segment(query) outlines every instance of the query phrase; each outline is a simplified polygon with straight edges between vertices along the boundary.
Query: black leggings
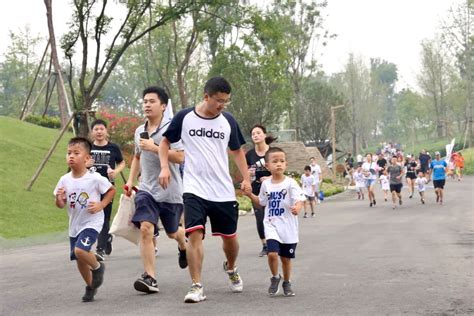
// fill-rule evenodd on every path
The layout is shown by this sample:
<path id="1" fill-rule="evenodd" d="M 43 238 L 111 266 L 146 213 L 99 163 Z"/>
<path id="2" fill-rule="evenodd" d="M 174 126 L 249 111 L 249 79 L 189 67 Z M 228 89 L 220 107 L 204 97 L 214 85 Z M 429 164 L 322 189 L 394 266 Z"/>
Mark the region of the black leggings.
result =
<path id="1" fill-rule="evenodd" d="M 255 218 L 256 220 L 257 231 L 260 239 L 265 239 L 265 235 L 263 221 L 265 212 L 265 208 L 263 207 L 258 206 L 254 204 L 253 205 Z"/>
<path id="2" fill-rule="evenodd" d="M 97 249 L 101 250 L 105 250 L 107 242 L 109 235 L 110 221 L 112 209 L 112 202 L 111 202 L 103 209 L 104 213 L 104 221 L 102 229 L 98 237 L 97 245 Z"/>

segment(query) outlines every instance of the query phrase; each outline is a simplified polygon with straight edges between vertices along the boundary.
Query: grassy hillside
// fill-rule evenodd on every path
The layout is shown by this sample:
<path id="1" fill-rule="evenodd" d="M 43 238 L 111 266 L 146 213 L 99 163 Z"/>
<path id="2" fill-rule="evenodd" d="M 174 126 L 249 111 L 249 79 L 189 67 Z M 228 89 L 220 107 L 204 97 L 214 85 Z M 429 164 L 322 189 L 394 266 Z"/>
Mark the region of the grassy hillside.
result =
<path id="1" fill-rule="evenodd" d="M 67 168 L 65 158 L 67 141 L 72 135 L 67 132 L 30 192 L 25 190 L 27 184 L 55 139 L 60 134 L 58 130 L 41 127 L 15 119 L 0 116 L 0 170 L 0 233 L 1 238 L 11 238 L 22 237 L 40 234 L 47 232 L 57 232 L 66 230 L 68 223 L 68 219 L 66 210 L 56 208 L 54 204 L 53 190 L 61 175 L 65 173 Z"/>

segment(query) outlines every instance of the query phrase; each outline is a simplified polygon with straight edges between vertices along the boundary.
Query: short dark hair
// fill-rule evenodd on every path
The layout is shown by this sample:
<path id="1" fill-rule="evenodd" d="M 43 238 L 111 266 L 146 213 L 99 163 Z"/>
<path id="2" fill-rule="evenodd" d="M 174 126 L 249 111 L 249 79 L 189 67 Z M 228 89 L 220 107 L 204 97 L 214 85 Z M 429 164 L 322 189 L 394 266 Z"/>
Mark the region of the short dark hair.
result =
<path id="1" fill-rule="evenodd" d="M 92 148 L 92 144 L 91 143 L 87 138 L 81 137 L 74 137 L 70 139 L 68 143 L 68 146 L 79 144 L 83 146 L 90 155 L 90 153 Z"/>
<path id="2" fill-rule="evenodd" d="M 269 158 L 272 153 L 278 153 L 280 152 L 285 154 L 286 157 L 286 152 L 282 149 L 278 147 L 270 147 L 266 153 L 265 154 L 265 161 L 269 161 Z"/>
<path id="3" fill-rule="evenodd" d="M 311 171 L 311 167 L 308 165 L 307 164 L 304 168 L 304 171 Z"/>
<path id="4" fill-rule="evenodd" d="M 144 98 L 146 94 L 153 93 L 157 94 L 157 95 L 160 100 L 162 104 L 167 104 L 169 99 L 169 97 L 165 90 L 162 88 L 155 86 L 150 86 L 143 90 L 142 97 Z"/>
<path id="5" fill-rule="evenodd" d="M 278 137 L 274 137 L 271 135 L 267 135 L 265 138 L 265 142 L 268 146 L 269 145 L 273 142 L 278 139 Z M 252 133 L 255 128 L 258 128 L 262 130 L 264 134 L 267 134 L 266 128 L 262 125 L 260 124 L 256 124 L 251 128 L 250 133 Z"/>
<path id="6" fill-rule="evenodd" d="M 107 124 L 106 121 L 105 121 L 101 119 L 98 119 L 94 120 L 91 124 L 91 130 L 97 125 L 102 125 L 106 128 L 107 128 Z"/>
<path id="7" fill-rule="evenodd" d="M 230 94 L 232 89 L 230 84 L 224 77 L 218 76 L 216 77 L 210 78 L 206 83 L 204 87 L 204 93 L 210 96 L 220 92 Z"/>

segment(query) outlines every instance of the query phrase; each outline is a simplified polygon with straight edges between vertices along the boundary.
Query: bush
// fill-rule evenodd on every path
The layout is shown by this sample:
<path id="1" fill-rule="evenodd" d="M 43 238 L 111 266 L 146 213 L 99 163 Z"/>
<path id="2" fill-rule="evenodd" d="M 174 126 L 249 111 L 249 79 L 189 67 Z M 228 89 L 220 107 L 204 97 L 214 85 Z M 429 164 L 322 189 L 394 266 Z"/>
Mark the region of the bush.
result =
<path id="1" fill-rule="evenodd" d="M 25 121 L 33 124 L 49 128 L 58 129 L 61 127 L 61 122 L 59 117 L 44 116 L 44 117 L 39 115 L 35 115 L 29 114 L 25 119 Z"/>
<path id="2" fill-rule="evenodd" d="M 239 209 L 241 210 L 250 211 L 252 208 L 252 204 L 250 198 L 249 198 L 246 196 L 241 196 L 237 195 L 237 201 L 239 204 Z"/>

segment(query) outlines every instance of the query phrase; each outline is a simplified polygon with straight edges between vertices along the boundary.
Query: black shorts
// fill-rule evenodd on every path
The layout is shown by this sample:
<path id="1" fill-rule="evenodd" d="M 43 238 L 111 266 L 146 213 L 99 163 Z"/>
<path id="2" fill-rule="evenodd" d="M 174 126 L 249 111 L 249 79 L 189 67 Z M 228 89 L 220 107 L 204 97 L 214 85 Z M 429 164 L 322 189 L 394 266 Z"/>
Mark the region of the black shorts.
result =
<path id="1" fill-rule="evenodd" d="M 419 171 L 423 172 L 425 174 L 428 170 L 428 168 L 429 170 L 428 165 L 426 165 L 422 164 L 421 166 L 420 164 L 420 168 Z"/>
<path id="2" fill-rule="evenodd" d="M 417 178 L 416 174 L 414 173 L 409 173 L 407 171 L 406 175 L 406 178 L 412 179 L 413 180 Z"/>
<path id="3" fill-rule="evenodd" d="M 397 184 L 390 184 L 390 192 L 396 191 L 394 192 L 398 193 L 401 193 L 401 188 L 402 190 L 403 184 L 401 183 Z"/>
<path id="4" fill-rule="evenodd" d="M 437 188 L 444 189 L 445 181 L 445 179 L 441 179 L 443 180 L 433 180 L 433 185 L 435 189 Z"/>
<path id="5" fill-rule="evenodd" d="M 315 201 L 315 196 L 310 196 L 305 194 L 306 199 L 309 201 Z"/>
<path id="6" fill-rule="evenodd" d="M 295 258 L 295 252 L 297 244 L 298 243 L 290 244 L 285 244 L 273 239 L 269 239 L 266 241 L 267 243 L 268 252 L 277 252 L 280 257 L 291 258 Z"/>
<path id="7" fill-rule="evenodd" d="M 205 227 L 208 216 L 210 220 L 212 235 L 215 236 L 221 236 L 227 238 L 232 238 L 237 236 L 238 208 L 238 201 L 233 201 L 219 202 L 209 201 L 202 198 L 191 193 L 183 193 L 184 207 L 184 214 L 186 233 L 186 237 L 190 233 L 196 230 L 202 230 L 205 234 Z"/>
<path id="8" fill-rule="evenodd" d="M 138 191 L 135 197 L 135 205 L 136 211 L 131 221 L 140 229 L 140 222 L 146 221 L 152 223 L 155 228 L 154 234 L 157 235 L 158 230 L 157 223 L 160 218 L 166 233 L 170 234 L 175 233 L 178 229 L 181 216 L 183 212 L 183 205 L 175 203 L 157 202 L 150 193 L 143 191 Z"/>

